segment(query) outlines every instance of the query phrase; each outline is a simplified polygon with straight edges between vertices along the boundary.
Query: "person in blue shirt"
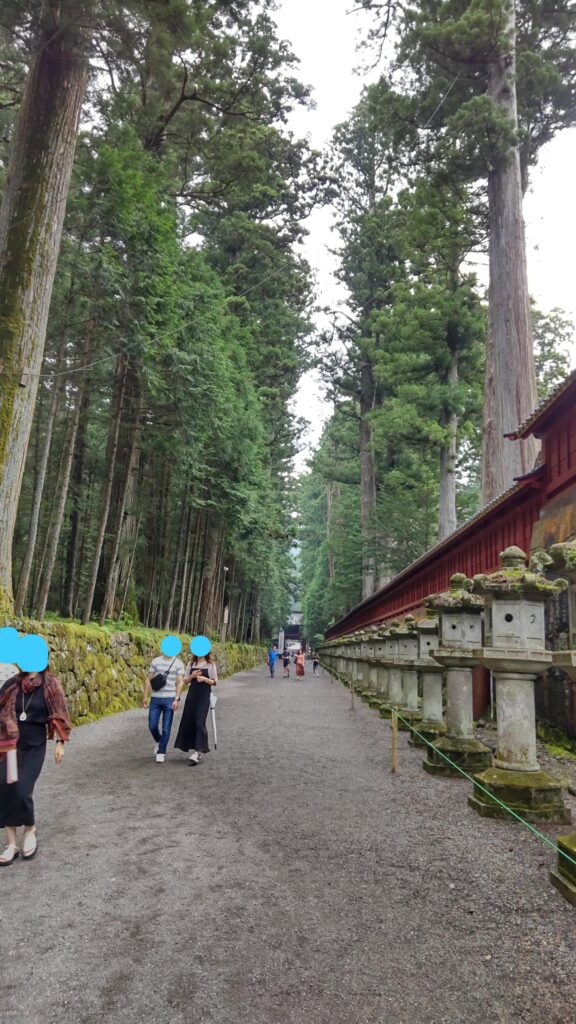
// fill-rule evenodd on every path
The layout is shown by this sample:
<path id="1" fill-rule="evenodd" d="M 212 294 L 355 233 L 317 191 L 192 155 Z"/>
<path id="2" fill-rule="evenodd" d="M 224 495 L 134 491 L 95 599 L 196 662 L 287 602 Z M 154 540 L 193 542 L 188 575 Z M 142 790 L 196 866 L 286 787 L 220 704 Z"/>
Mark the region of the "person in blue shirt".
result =
<path id="1" fill-rule="evenodd" d="M 277 648 L 274 644 L 270 649 L 268 653 L 268 657 L 267 661 L 270 671 L 270 676 L 274 677 L 275 673 L 275 669 L 276 661 L 278 657 L 278 652 Z"/>

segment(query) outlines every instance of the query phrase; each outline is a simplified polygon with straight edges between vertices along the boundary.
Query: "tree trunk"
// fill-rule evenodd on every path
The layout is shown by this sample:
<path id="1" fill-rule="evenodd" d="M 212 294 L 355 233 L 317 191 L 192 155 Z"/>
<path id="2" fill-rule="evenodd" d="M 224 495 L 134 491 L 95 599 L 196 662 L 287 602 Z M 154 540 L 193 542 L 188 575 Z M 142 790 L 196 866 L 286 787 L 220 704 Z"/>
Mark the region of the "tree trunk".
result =
<path id="1" fill-rule="evenodd" d="M 91 574 L 82 617 L 83 624 L 89 624 L 94 598 L 106 528 L 109 516 L 119 438 L 128 368 L 128 359 L 123 355 L 119 355 L 117 362 L 115 407 L 111 421 L 107 451 L 107 464 L 108 470 L 102 493 L 100 518 L 96 541 Z"/>
<path id="2" fill-rule="evenodd" d="M 111 512 L 107 530 L 113 539 L 107 559 L 103 553 L 99 576 L 105 580 L 100 610 L 100 625 L 108 618 L 114 618 L 116 613 L 116 597 L 123 575 L 121 576 L 122 565 L 126 568 L 124 555 L 129 556 L 136 518 L 137 482 L 140 470 L 143 398 L 141 384 L 136 367 L 130 362 L 127 372 L 123 413 L 116 463 L 116 477 L 111 497 Z"/>
<path id="3" fill-rule="evenodd" d="M 456 503 L 456 468 L 457 446 L 458 416 L 456 412 L 447 412 L 445 416 L 445 424 L 448 436 L 447 443 L 440 448 L 439 507 L 439 523 L 438 540 L 442 540 L 454 532 L 457 526 Z M 453 351 L 451 355 L 451 363 L 448 374 L 448 384 L 455 386 L 458 382 L 458 351 Z"/>
<path id="4" fill-rule="evenodd" d="M 368 416 L 373 411 L 375 388 L 374 390 L 373 366 L 366 358 L 361 367 L 360 390 L 360 500 L 362 547 L 362 600 L 374 594 L 376 583 L 375 536 L 376 496 L 375 465 L 372 438 L 372 431 Z"/>
<path id="5" fill-rule="evenodd" d="M 139 508 L 142 477 L 142 457 L 143 453 L 142 438 L 143 428 L 139 418 L 143 407 L 143 399 L 140 381 L 136 378 L 133 391 L 134 409 L 133 418 L 140 422 L 135 444 L 129 444 L 129 459 L 126 471 L 127 482 L 124 504 L 124 513 L 121 525 L 117 561 L 116 584 L 116 594 L 108 611 L 111 618 L 121 615 L 120 606 L 125 607 L 129 616 L 134 619 L 138 619 L 138 611 L 136 599 L 136 586 L 133 576 L 136 539 L 139 533 L 142 514 Z M 120 592 L 123 596 L 121 603 L 118 598 Z"/>
<path id="6" fill-rule="evenodd" d="M 48 530 L 37 610 L 37 614 L 40 621 L 44 616 L 48 600 L 68 494 L 79 422 L 87 379 L 87 372 L 80 371 L 71 419 L 69 424 L 59 471 L 54 501 L 53 514 Z M 92 331 L 89 331 L 80 355 L 81 365 L 89 360 L 94 348 Z"/>
<path id="7" fill-rule="evenodd" d="M 193 586 L 194 585 L 193 572 L 198 545 L 201 517 L 196 516 L 194 523 L 194 529 L 192 529 L 192 520 L 193 516 L 192 509 L 190 509 L 186 541 L 186 549 L 180 593 L 180 598 L 176 622 L 176 632 L 187 629 L 191 618 L 191 606 Z M 189 552 L 192 543 L 192 553 Z"/>
<path id="8" fill-rule="evenodd" d="M 211 521 L 208 526 L 207 539 L 205 550 L 205 558 L 202 576 L 202 586 L 199 604 L 198 623 L 199 629 L 203 632 L 206 628 L 211 606 L 211 601 L 214 587 L 219 545 L 219 525 Z"/>
<path id="9" fill-rule="evenodd" d="M 79 589 L 77 585 L 77 573 L 79 562 L 79 545 L 82 496 L 82 488 L 84 472 L 84 460 L 86 444 L 86 430 L 90 397 L 89 393 L 83 388 L 82 398 L 78 405 L 79 422 L 71 472 L 72 507 L 70 514 L 70 531 L 68 541 L 66 560 L 66 579 L 64 603 L 62 613 L 64 617 L 72 618 L 75 616 L 77 600 L 76 596 Z"/>
<path id="10" fill-rule="evenodd" d="M 22 565 L 19 582 L 14 604 L 15 615 L 22 615 L 27 596 L 35 550 L 44 488 L 49 460 L 52 436 L 55 419 L 62 392 L 62 376 L 56 376 L 53 383 L 53 389 L 49 405 L 47 418 L 44 428 L 44 438 L 36 476 L 32 504 L 31 517 L 26 548 Z M 64 337 L 59 344 L 55 365 L 55 373 L 58 374 L 61 369 L 66 343 Z M 41 412 L 38 408 L 37 415 Z"/>
<path id="11" fill-rule="evenodd" d="M 527 275 L 519 146 L 515 145 L 490 171 L 488 177 L 489 223 L 489 316 L 486 360 L 482 481 L 483 500 L 487 503 L 511 486 L 515 478 L 531 470 L 535 462 L 539 446 L 533 438 L 522 441 L 505 440 L 504 435 L 513 432 L 536 406 L 537 396 Z M 507 52 L 498 54 L 488 67 L 488 93 L 518 133 L 515 74 L 515 10 L 513 1 L 503 0 L 503 13 L 506 19 Z"/>
<path id="12" fill-rule="evenodd" d="M 175 549 L 167 611 L 163 628 L 167 632 L 171 627 L 176 591 L 178 579 L 180 575 L 180 567 L 182 563 L 182 574 L 181 593 L 185 588 L 185 577 L 189 557 L 190 537 L 190 522 L 191 510 L 186 507 L 186 490 L 182 499 L 180 523 L 175 539 Z M 182 561 L 182 552 L 185 548 L 183 562 Z"/>
<path id="13" fill-rule="evenodd" d="M 94 0 L 63 2 L 43 5 L 41 25 L 17 120 L 0 212 L 0 510 L 0 610 L 8 610 L 12 602 L 12 543 L 24 464 L 31 428 L 43 354 L 48 314 L 72 169 L 80 113 L 87 77 L 86 28 Z"/>
<path id="14" fill-rule="evenodd" d="M 127 566 L 127 571 L 124 579 L 122 600 L 119 608 L 118 617 L 122 617 L 126 604 L 129 590 L 138 543 L 139 535 L 142 519 L 142 513 L 140 513 L 132 539 L 132 547 Z"/>
<path id="15" fill-rule="evenodd" d="M 125 478 L 122 483 L 116 528 L 114 535 L 107 581 L 99 619 L 100 625 L 104 624 L 106 618 L 113 616 L 114 606 L 119 577 L 120 563 L 119 555 L 125 527 L 125 520 L 128 496 L 130 491 L 135 458 L 141 439 L 140 419 L 142 404 L 141 396 L 134 408 L 136 419 L 132 428 L 132 439 L 128 455 Z"/>

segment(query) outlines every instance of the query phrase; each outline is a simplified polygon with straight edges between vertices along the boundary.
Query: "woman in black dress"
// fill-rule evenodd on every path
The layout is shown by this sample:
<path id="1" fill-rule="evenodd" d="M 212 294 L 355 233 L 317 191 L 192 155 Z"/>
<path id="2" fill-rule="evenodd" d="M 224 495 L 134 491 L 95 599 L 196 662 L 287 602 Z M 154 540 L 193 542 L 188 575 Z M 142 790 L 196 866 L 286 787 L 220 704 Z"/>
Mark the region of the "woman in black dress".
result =
<path id="1" fill-rule="evenodd" d="M 33 790 L 42 769 L 46 753 L 47 739 L 56 739 L 55 762 L 59 765 L 64 755 L 64 742 L 69 739 L 71 726 L 64 692 L 59 680 L 47 670 L 40 672 L 19 672 L 0 688 L 0 827 L 6 828 L 7 846 L 0 855 L 0 867 L 12 864 L 20 855 L 17 839 L 17 827 L 24 826 L 22 854 L 24 860 L 31 859 L 36 854 L 37 846 Z"/>
<path id="2" fill-rule="evenodd" d="M 217 669 L 211 654 L 202 657 L 194 656 L 188 666 L 184 678 L 178 681 L 176 696 L 173 707 L 177 709 L 183 687 L 190 683 L 177 736 L 175 742 L 175 747 L 189 753 L 189 761 L 192 766 L 198 764 L 201 754 L 209 752 L 208 735 L 206 724 L 210 703 L 211 688 L 218 683 Z"/>

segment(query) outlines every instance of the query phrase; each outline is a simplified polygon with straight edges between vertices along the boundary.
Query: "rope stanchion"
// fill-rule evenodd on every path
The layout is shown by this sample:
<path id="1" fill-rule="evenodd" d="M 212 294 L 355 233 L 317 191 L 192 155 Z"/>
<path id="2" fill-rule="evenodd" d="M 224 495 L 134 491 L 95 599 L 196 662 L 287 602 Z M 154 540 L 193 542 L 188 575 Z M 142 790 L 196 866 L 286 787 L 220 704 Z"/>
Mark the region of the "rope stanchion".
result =
<path id="1" fill-rule="evenodd" d="M 398 752 L 398 713 L 396 709 L 393 709 L 391 716 L 392 737 L 391 756 L 391 773 L 395 774 L 397 770 Z"/>

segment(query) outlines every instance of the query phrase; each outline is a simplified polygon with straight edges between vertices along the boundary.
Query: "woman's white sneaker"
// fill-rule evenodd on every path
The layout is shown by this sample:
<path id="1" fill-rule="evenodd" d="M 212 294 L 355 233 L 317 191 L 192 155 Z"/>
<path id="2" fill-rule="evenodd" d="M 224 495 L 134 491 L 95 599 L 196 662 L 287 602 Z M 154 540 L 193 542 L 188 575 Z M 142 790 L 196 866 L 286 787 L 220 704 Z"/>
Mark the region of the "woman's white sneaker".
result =
<path id="1" fill-rule="evenodd" d="M 199 755 L 196 751 L 192 751 L 189 756 L 189 761 L 193 764 L 198 764 L 199 762 Z"/>
<path id="2" fill-rule="evenodd" d="M 164 763 L 165 761 L 165 754 L 161 753 L 157 753 L 156 756 L 156 763 Z"/>

